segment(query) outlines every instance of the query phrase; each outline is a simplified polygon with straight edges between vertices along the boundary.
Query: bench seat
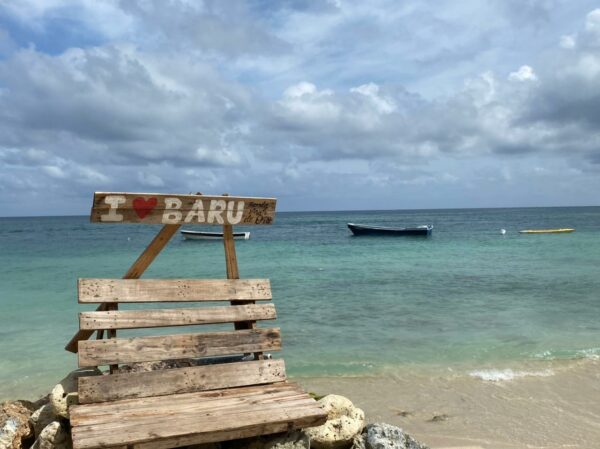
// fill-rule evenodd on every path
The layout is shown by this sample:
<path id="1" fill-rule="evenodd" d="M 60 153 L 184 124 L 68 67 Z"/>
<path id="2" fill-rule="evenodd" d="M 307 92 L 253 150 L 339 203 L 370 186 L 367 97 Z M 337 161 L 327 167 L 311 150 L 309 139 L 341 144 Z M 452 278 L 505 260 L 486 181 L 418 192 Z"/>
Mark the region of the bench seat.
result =
<path id="1" fill-rule="evenodd" d="M 324 424 L 327 416 L 316 401 L 294 383 L 287 382 L 284 361 L 264 354 L 281 349 L 280 329 L 257 327 L 256 321 L 277 319 L 274 304 L 255 304 L 272 300 L 269 280 L 127 279 L 81 279 L 78 284 L 79 302 L 108 304 L 110 309 L 80 312 L 80 329 L 88 331 L 108 331 L 110 338 L 78 341 L 78 363 L 81 368 L 110 366 L 106 374 L 80 377 L 78 381 L 78 404 L 70 407 L 70 421 L 74 449 L 114 448 L 163 449 L 277 433 Z M 117 330 L 189 327 L 230 323 L 235 327 L 231 330 L 117 337 Z M 169 302 L 171 308 L 119 309 L 120 304 Z M 139 371 L 134 367 L 138 363 L 159 367 Z M 193 307 L 172 307 L 182 302 L 200 303 Z M 218 307 L 206 304 L 217 301 Z"/>
<path id="2" fill-rule="evenodd" d="M 316 402 L 295 383 L 278 382 L 266 385 L 241 387 L 163 396 L 157 396 L 72 406 L 70 410 L 72 429 L 73 447 L 81 449 L 120 447 L 132 447 L 138 449 L 156 449 L 176 447 L 186 445 L 216 442 L 288 431 L 292 429 L 321 425 L 326 421 L 326 415 Z"/>

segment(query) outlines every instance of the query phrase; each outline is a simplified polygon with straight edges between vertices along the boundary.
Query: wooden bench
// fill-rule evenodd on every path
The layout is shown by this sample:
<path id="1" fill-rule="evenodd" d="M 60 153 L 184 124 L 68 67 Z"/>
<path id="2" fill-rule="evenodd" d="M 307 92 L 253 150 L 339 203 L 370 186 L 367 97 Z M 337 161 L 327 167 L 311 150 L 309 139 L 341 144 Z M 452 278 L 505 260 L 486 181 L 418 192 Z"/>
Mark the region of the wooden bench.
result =
<path id="1" fill-rule="evenodd" d="M 78 386 L 79 404 L 69 408 L 74 449 L 117 448 L 157 449 L 230 440 L 320 425 L 326 421 L 326 415 L 314 400 L 297 385 L 286 380 L 284 360 L 266 358 L 263 353 L 281 350 L 280 329 L 272 327 L 257 328 L 256 321 L 276 319 L 269 280 L 239 279 L 231 226 L 225 223 L 224 236 L 228 279 L 137 279 L 175 232 L 168 223 L 122 279 L 80 279 L 78 283 L 78 299 L 81 304 L 99 303 L 98 310 L 79 313 L 80 331 L 67 346 L 68 350 L 77 351 L 79 367 L 110 366 L 110 371 L 101 375 L 80 378 Z M 145 335 L 117 339 L 117 330 L 224 324 L 233 322 L 235 329 L 203 332 Z M 173 365 L 173 361 L 179 361 L 175 368 L 139 372 L 126 370 L 123 366 L 143 362 L 162 362 Z M 119 309 L 120 304 L 169 303 L 168 308 Z M 96 331 L 99 339 L 87 340 Z"/>

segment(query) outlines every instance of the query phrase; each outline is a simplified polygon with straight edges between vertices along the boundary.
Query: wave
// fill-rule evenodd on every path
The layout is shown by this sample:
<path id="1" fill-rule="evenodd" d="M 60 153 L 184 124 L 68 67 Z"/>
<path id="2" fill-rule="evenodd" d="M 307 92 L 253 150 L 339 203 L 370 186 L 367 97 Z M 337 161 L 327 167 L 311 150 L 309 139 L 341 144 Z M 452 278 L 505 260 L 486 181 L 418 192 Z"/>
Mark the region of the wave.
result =
<path id="1" fill-rule="evenodd" d="M 513 380 L 517 378 L 528 377 L 548 377 L 554 375 L 554 371 L 548 369 L 540 371 L 515 371 L 511 369 L 505 369 L 501 370 L 495 369 L 489 369 L 485 370 L 476 370 L 469 373 L 470 376 L 476 378 L 486 381 L 497 382 Z"/>
<path id="2" fill-rule="evenodd" d="M 600 360 L 600 347 L 596 347 L 594 348 L 590 348 L 574 350 L 547 350 L 540 353 L 533 354 L 533 357 L 537 359 L 548 360 L 575 359 L 583 359 Z"/>

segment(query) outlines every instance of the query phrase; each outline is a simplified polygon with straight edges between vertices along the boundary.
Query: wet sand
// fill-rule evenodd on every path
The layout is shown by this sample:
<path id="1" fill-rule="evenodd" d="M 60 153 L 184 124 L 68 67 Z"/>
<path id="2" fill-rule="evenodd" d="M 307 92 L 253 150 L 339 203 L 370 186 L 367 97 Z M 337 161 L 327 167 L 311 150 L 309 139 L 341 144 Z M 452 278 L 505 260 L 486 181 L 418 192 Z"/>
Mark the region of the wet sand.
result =
<path id="1" fill-rule="evenodd" d="M 327 377 L 298 379 L 307 390 L 320 394 L 337 393 L 348 397 L 366 412 L 368 422 L 386 422 L 399 426 L 419 440 L 434 448 L 535 449 L 600 449 L 600 360 L 547 362 L 535 364 L 512 371 L 482 371 L 479 377 L 450 370 L 435 374 L 411 371 L 368 377 Z M 488 380 L 511 377 L 515 378 L 502 380 Z"/>

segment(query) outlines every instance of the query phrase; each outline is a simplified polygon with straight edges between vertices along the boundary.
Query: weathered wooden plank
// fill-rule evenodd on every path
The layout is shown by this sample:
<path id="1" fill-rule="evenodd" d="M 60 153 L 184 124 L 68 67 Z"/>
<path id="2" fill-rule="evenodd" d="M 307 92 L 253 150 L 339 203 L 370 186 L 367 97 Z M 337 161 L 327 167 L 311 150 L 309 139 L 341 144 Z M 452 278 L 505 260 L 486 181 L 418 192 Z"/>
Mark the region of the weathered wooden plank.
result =
<path id="1" fill-rule="evenodd" d="M 268 198 L 166 194 L 114 192 L 95 192 L 91 217 L 91 222 L 114 223 L 176 224 L 251 225 L 269 225 L 273 223 L 275 215 L 276 198 Z"/>
<path id="2" fill-rule="evenodd" d="M 240 322 L 262 320 L 272 320 L 276 318 L 276 311 L 273 304 L 251 304 L 235 307 L 230 306 L 214 307 L 140 310 L 81 312 L 79 316 L 80 328 L 89 330 L 100 329 L 132 329 L 177 326 L 181 326 Z"/>
<path id="3" fill-rule="evenodd" d="M 246 353 L 261 351 L 275 351 L 280 349 L 281 345 L 280 333 L 279 329 L 257 329 L 228 332 L 219 332 L 199 334 L 186 334 L 119 339 L 83 341 L 79 342 L 79 366 L 83 367 L 160 360 L 177 359 Z"/>
<path id="4" fill-rule="evenodd" d="M 123 277 L 125 279 L 135 279 L 139 278 L 167 244 L 180 227 L 180 225 L 164 225 L 144 251 L 132 265 Z M 80 329 L 64 348 L 68 351 L 75 353 L 78 351 L 78 342 L 82 340 L 86 340 L 91 337 L 93 331 L 85 330 Z M 107 310 L 106 304 L 102 304 L 97 309 L 98 311 Z"/>
<path id="5" fill-rule="evenodd" d="M 214 401 L 196 400 L 188 400 L 184 402 L 177 401 L 176 395 L 162 396 L 163 402 L 152 405 L 143 402 L 140 407 L 129 407 L 125 409 L 120 408 L 120 401 L 110 402 L 106 404 L 113 406 L 109 411 L 98 414 L 83 416 L 78 416 L 72 426 L 80 427 L 103 426 L 110 426 L 116 431 L 120 429 L 128 429 L 134 424 L 141 425 L 153 418 L 164 416 L 176 416 L 184 413 L 188 416 L 181 416 L 181 419 L 185 419 L 191 414 L 212 416 L 233 414 L 247 411 L 250 404 L 262 405 L 262 409 L 279 408 L 285 402 L 306 406 L 314 405 L 314 400 L 304 393 L 300 392 L 291 392 L 280 391 L 264 395 L 260 394 L 254 394 L 247 397 L 229 397 Z M 118 422 L 126 419 L 131 422 Z M 150 398 L 141 398 L 140 401 Z M 87 404 L 90 406 L 98 404 Z"/>
<path id="6" fill-rule="evenodd" d="M 224 441 L 245 437 L 281 432 L 283 428 L 287 430 L 310 427 L 323 424 L 327 419 L 322 410 L 303 401 L 283 401 L 274 404 L 262 405 L 254 404 L 252 410 L 239 411 L 227 414 L 221 413 L 203 412 L 199 414 L 189 412 L 190 408 L 181 412 L 168 415 L 154 415 L 151 420 L 136 421 L 130 425 L 132 420 L 126 418 L 129 422 L 119 423 L 115 421 L 99 426 L 72 426 L 73 449 L 88 449 L 118 445 L 125 441 L 134 447 L 150 449 L 179 447 L 185 445 Z"/>
<path id="7" fill-rule="evenodd" d="M 195 404 L 199 407 L 211 407 L 219 401 L 223 401 L 228 398 L 249 398 L 253 396 L 263 396 L 284 393 L 288 394 L 304 392 L 298 384 L 291 382 L 281 382 L 272 384 L 197 392 L 169 395 L 167 403 L 164 397 L 148 397 L 132 399 L 126 399 L 110 402 L 104 402 L 73 406 L 68 410 L 75 412 L 70 418 L 73 425 L 86 425 L 98 423 L 102 420 L 108 420 L 117 413 L 128 413 L 132 411 L 139 412 L 140 410 L 149 411 L 154 410 L 159 405 L 178 408 L 187 404 Z"/>
<path id="8" fill-rule="evenodd" d="M 79 303 L 117 303 L 154 302 L 182 302 L 205 301 L 258 300 L 268 300 L 272 298 L 269 280 L 253 279 L 234 280 L 222 279 L 149 279 L 145 280 L 129 279 L 79 279 L 78 285 Z"/>
<path id="9" fill-rule="evenodd" d="M 269 423 L 223 432 L 216 432 L 204 433 L 179 437 L 174 437 L 132 445 L 132 449 L 168 449 L 177 447 L 197 445 L 208 443 L 215 443 L 272 434 L 283 433 L 298 428 L 309 427 L 309 425 L 299 425 L 291 426 L 286 422 L 284 423 Z"/>
<path id="10" fill-rule="evenodd" d="M 233 227 L 230 225 L 223 225 L 223 237 L 225 256 L 227 279 L 239 279 L 239 271 L 235 246 L 235 243 L 233 235 Z M 237 322 L 233 325 L 236 330 L 245 329 L 254 329 L 256 325 L 255 321 L 248 321 L 244 322 Z M 237 301 L 232 301 L 231 304 L 235 306 L 246 304 L 250 304 L 253 302 Z M 262 359 L 264 354 L 258 352 L 253 355 L 257 359 Z"/>
<path id="11" fill-rule="evenodd" d="M 79 403 L 84 404 L 147 397 L 168 395 L 235 387 L 266 384 L 285 381 L 286 377 L 284 360 L 273 359 L 199 366 L 137 373 L 128 373 L 98 376 L 92 376 L 79 379 Z"/>
<path id="12" fill-rule="evenodd" d="M 327 416 L 316 402 L 295 385 L 283 383 L 259 387 L 245 387 L 215 391 L 120 401 L 107 403 L 72 406 L 71 419 L 74 447 L 78 449 L 127 444 L 145 444 L 140 447 L 157 449 L 195 443 L 215 441 L 237 438 L 253 431 L 257 434 L 269 433 L 269 425 L 285 424 L 291 428 L 322 424 Z"/>
<path id="13" fill-rule="evenodd" d="M 76 426 L 99 425 L 106 424 L 123 417 L 141 418 L 158 414 L 173 414 L 185 409 L 193 408 L 197 412 L 205 411 L 209 412 L 217 408 L 224 410 L 242 406 L 250 402 L 259 400 L 264 403 L 276 402 L 283 398 L 291 398 L 296 399 L 303 396 L 304 392 L 297 384 L 284 382 L 272 384 L 234 388 L 161 396 L 157 396 L 81 405 L 74 410 L 75 414 L 71 415 L 72 425 Z"/>
<path id="14" fill-rule="evenodd" d="M 323 412 L 313 408 L 305 408 L 294 416 L 289 416 L 287 421 L 279 422 L 267 422 L 259 424 L 252 424 L 246 427 L 223 431 L 206 432 L 189 435 L 181 437 L 174 437 L 132 445 L 134 449 L 167 449 L 175 447 L 188 446 L 197 444 L 214 443 L 258 436 L 273 434 L 322 425 L 326 422 L 326 414 L 323 418 Z"/>

